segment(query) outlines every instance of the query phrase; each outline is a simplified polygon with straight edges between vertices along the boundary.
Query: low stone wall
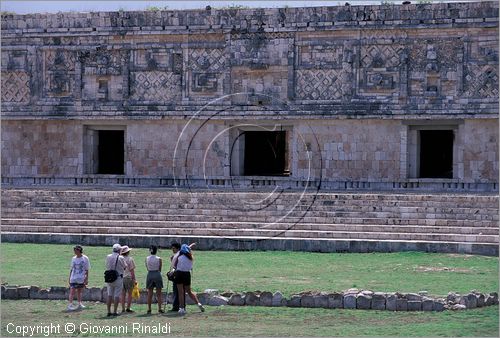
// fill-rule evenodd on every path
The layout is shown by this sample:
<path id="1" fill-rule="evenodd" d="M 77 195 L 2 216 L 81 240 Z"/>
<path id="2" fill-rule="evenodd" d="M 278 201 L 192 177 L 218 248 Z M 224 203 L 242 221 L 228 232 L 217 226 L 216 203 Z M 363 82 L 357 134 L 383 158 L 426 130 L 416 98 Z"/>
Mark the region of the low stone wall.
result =
<path id="1" fill-rule="evenodd" d="M 426 292 L 413 293 L 385 292 L 376 292 L 365 290 L 351 289 L 342 292 L 324 293 L 305 292 L 291 295 L 289 299 L 285 298 L 282 293 L 278 291 L 274 293 L 262 291 L 238 293 L 228 292 L 220 293 L 216 290 L 209 289 L 197 295 L 203 305 L 216 306 L 221 306 L 225 305 L 238 306 L 296 307 L 317 308 L 335 308 L 371 310 L 406 311 L 430 311 L 461 310 L 494 305 L 498 305 L 498 292 L 493 292 L 488 294 L 478 292 L 474 290 L 464 295 L 452 292 L 448 293 L 447 298 L 435 298 L 428 296 Z M 59 287 L 41 288 L 37 286 L 15 286 L 1 285 L 1 298 L 14 300 L 23 299 L 64 300 L 68 299 L 69 293 L 69 287 Z M 107 295 L 106 288 L 85 288 L 83 295 L 83 301 L 105 302 Z M 140 298 L 134 302 L 145 305 L 147 298 L 147 290 L 141 290 Z M 172 304 L 172 293 L 168 293 L 168 302 Z M 186 302 L 190 305 L 194 304 L 188 297 Z"/>

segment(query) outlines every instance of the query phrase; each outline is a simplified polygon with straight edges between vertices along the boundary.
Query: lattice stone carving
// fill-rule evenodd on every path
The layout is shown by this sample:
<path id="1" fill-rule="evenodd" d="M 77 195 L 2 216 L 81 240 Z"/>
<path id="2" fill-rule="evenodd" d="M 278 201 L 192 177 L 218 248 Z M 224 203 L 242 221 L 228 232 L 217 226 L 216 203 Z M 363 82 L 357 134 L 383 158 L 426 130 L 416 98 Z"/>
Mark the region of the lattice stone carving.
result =
<path id="1" fill-rule="evenodd" d="M 226 56 L 223 49 L 208 49 L 190 48 L 188 55 L 188 66 L 190 70 L 197 71 L 201 71 L 220 72 L 224 70 L 226 61 Z"/>
<path id="2" fill-rule="evenodd" d="M 464 76 L 464 93 L 466 97 L 487 98 L 498 98 L 499 93 L 498 89 L 499 85 L 498 66 L 490 65 L 485 65 L 467 64 Z"/>
<path id="3" fill-rule="evenodd" d="M 1 80 L 2 86 L 1 97 L 1 101 L 4 102 L 29 103 L 30 97 L 29 76 L 27 72 L 21 71 L 7 71 L 2 73 Z"/>
<path id="4" fill-rule="evenodd" d="M 409 51 L 409 69 L 421 71 L 430 70 L 431 66 L 430 63 L 434 63 L 437 68 L 436 71 L 440 69 L 456 69 L 458 64 L 460 64 L 463 44 L 459 40 L 439 41 L 429 41 L 415 40 Z"/>
<path id="5" fill-rule="evenodd" d="M 401 55 L 404 51 L 404 47 L 401 45 L 362 45 L 361 48 L 361 60 L 360 58 L 361 67 L 366 68 L 383 68 L 398 67 L 401 63 Z"/>
<path id="6" fill-rule="evenodd" d="M 181 94 L 181 76 L 172 72 L 152 71 L 146 71 L 144 72 L 135 72 L 131 73 L 132 78 L 131 87 L 131 99 L 141 101 L 152 101 L 159 102 L 174 101 L 179 99 Z"/>
<path id="7" fill-rule="evenodd" d="M 337 100 L 342 98 L 342 85 L 343 75 L 341 70 L 329 69 L 320 69 L 316 70 L 314 69 L 308 70 L 304 69 L 296 71 L 296 79 L 297 83 L 296 88 L 296 95 L 298 99 L 313 100 Z"/>

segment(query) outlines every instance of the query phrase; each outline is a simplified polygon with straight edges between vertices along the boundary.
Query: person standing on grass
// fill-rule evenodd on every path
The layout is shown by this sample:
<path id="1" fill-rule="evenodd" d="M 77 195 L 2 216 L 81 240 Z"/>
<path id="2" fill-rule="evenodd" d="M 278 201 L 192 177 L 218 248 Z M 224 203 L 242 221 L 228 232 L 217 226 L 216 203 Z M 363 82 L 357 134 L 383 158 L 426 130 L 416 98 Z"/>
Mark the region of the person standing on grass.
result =
<path id="1" fill-rule="evenodd" d="M 156 288 L 156 296 L 158 304 L 158 313 L 165 313 L 162 309 L 162 296 L 163 280 L 161 275 L 162 263 L 162 259 L 156 255 L 158 248 L 154 245 L 150 245 L 150 256 L 146 257 L 145 263 L 148 272 L 146 282 L 146 287 L 148 291 L 147 304 L 148 307 L 147 314 L 151 314 L 151 308 L 153 292 L 153 289 Z"/>
<path id="2" fill-rule="evenodd" d="M 170 311 L 177 312 L 179 311 L 179 303 L 178 290 L 177 285 L 175 279 L 173 282 L 172 280 L 173 300 L 172 309 L 168 310 Z M 171 262 L 171 265 L 170 270 L 175 270 L 173 265 L 174 259 L 177 259 L 181 246 L 178 242 L 171 242 L 171 247 L 173 254 L 170 258 Z"/>
<path id="3" fill-rule="evenodd" d="M 122 301 L 122 312 L 134 313 L 131 309 L 132 295 L 132 291 L 136 282 L 135 271 L 136 266 L 133 258 L 129 255 L 131 250 L 128 246 L 123 246 L 121 250 L 121 254 L 126 262 L 127 268 L 124 273 L 123 278 Z M 127 308 L 124 307 L 127 300 Z"/>
<path id="4" fill-rule="evenodd" d="M 117 311 L 123 286 L 123 276 L 124 272 L 127 267 L 124 257 L 120 255 L 121 249 L 120 244 L 114 244 L 111 254 L 107 255 L 105 262 L 106 270 L 116 270 L 118 274 L 118 278 L 112 283 L 107 283 L 107 316 L 118 316 Z M 115 311 L 111 312 L 111 303 L 115 304 L 114 305 L 114 310 Z"/>
<path id="5" fill-rule="evenodd" d="M 178 313 L 183 316 L 186 312 L 185 293 L 187 293 L 190 297 L 198 306 L 202 313 L 206 310 L 199 301 L 195 293 L 191 289 L 191 271 L 193 267 L 193 256 L 191 251 L 191 247 L 194 243 L 190 247 L 186 244 L 182 244 L 178 257 L 173 260 L 172 264 L 176 271 L 176 283 L 178 288 L 179 302 L 179 309 Z"/>
<path id="6" fill-rule="evenodd" d="M 85 307 L 82 303 L 82 294 L 84 289 L 88 284 L 88 274 L 90 267 L 90 262 L 87 256 L 83 254 L 83 246 L 77 245 L 73 248 L 75 256 L 71 260 L 69 277 L 68 281 L 70 288 L 69 299 L 69 303 L 66 309 L 70 311 L 78 309 L 84 309 Z M 73 301 L 75 292 L 76 290 L 78 304 L 76 308 L 73 305 Z"/>

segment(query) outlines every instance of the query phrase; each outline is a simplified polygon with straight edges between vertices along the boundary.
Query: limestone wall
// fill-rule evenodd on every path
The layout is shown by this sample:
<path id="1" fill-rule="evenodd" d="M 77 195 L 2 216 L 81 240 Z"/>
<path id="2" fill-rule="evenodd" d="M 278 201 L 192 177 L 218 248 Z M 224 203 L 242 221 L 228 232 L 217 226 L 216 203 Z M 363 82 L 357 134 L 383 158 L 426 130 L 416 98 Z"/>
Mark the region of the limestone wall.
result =
<path id="1" fill-rule="evenodd" d="M 298 179 L 349 180 L 403 180 L 409 177 L 407 154 L 412 151 L 407 135 L 410 127 L 397 120 L 364 119 L 360 120 L 347 120 L 313 121 L 289 120 L 277 126 L 289 131 L 289 148 L 288 159 L 291 177 Z M 276 127 L 274 123 L 249 124 L 236 121 L 225 121 L 217 120 L 209 122 L 176 120 L 132 121 L 119 121 L 125 133 L 125 157 L 124 161 L 125 175 L 132 177 L 228 177 L 232 174 L 238 176 L 237 172 L 230 173 L 230 158 L 240 156 L 237 147 L 232 147 L 238 134 L 247 129 L 258 130 Z M 108 121 L 95 122 L 77 121 L 24 121 L 8 120 L 2 122 L 2 175 L 11 177 L 38 176 L 70 177 L 90 174 L 89 165 L 92 149 L 84 143 L 85 129 L 90 128 L 104 128 L 117 125 Z M 457 125 L 454 178 L 464 182 L 496 182 L 498 177 L 498 126 L 495 119 L 472 119 Z"/>

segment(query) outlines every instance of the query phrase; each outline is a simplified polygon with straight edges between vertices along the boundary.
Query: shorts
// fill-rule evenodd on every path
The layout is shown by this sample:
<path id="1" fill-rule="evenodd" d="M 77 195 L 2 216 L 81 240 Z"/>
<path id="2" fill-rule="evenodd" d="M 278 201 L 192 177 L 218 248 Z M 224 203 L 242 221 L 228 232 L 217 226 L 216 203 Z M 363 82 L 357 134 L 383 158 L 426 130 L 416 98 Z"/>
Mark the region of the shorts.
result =
<path id="1" fill-rule="evenodd" d="M 129 276 L 123 278 L 123 289 L 125 292 L 132 291 L 134 287 L 134 283 L 133 279 Z"/>
<path id="2" fill-rule="evenodd" d="M 111 296 L 111 297 L 116 299 L 121 297 L 121 293 L 123 288 L 123 279 L 120 275 L 117 280 L 112 283 L 107 283 L 107 291 L 108 297 Z"/>
<path id="3" fill-rule="evenodd" d="M 181 271 L 177 270 L 176 273 L 176 278 L 175 283 L 179 285 L 184 285 L 188 286 L 191 285 L 191 273 L 188 271 Z"/>
<path id="4" fill-rule="evenodd" d="M 74 289 L 78 289 L 85 288 L 85 284 L 81 283 L 70 283 L 70 288 Z"/>
<path id="5" fill-rule="evenodd" d="M 149 271 L 147 275 L 146 283 L 146 287 L 147 289 L 158 288 L 163 288 L 163 280 L 160 271 Z"/>

